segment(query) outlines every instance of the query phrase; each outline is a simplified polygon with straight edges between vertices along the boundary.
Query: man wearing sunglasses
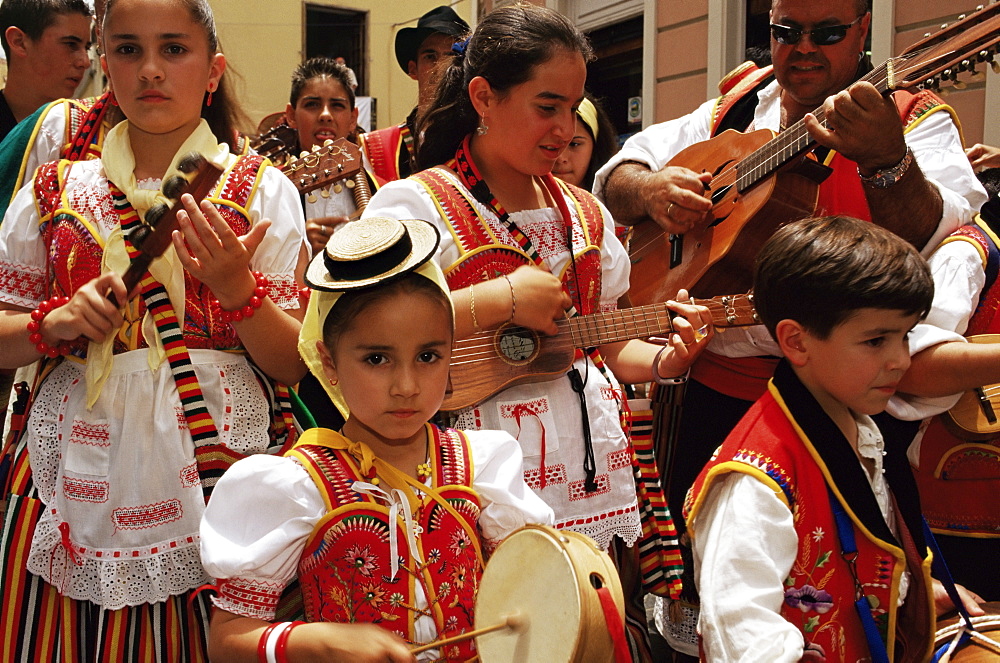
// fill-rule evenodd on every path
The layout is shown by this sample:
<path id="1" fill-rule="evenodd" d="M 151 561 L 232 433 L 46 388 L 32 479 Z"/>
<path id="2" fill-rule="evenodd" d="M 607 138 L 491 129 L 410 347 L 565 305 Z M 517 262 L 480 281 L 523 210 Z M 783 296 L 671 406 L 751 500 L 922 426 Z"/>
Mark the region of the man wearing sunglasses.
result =
<path id="1" fill-rule="evenodd" d="M 754 69 L 739 81 L 724 80 L 722 97 L 707 101 L 689 115 L 651 126 L 628 140 L 621 151 L 597 173 L 594 192 L 606 202 L 618 224 L 657 223 L 670 233 L 681 234 L 704 222 L 711 207 L 711 174 L 665 165 L 680 151 L 731 128 L 740 131 L 767 129 L 779 132 L 801 120 L 820 147 L 816 155 L 832 167 L 832 174 L 820 185 L 818 214 L 843 214 L 872 220 L 910 241 L 927 255 L 950 232 L 968 221 L 986 198 L 963 152 L 959 132 L 948 107 L 933 94 L 882 96 L 871 84 L 856 82 L 869 68 L 863 50 L 871 21 L 866 0 L 772 0 L 770 52 L 774 68 Z M 764 392 L 780 351 L 762 325 L 719 333 L 692 368 L 686 390 L 673 463 L 667 470 L 668 503 L 681 532 L 680 515 L 685 495 L 698 473 L 752 402 Z M 664 633 L 673 648 L 697 656 L 697 644 L 672 637 L 689 631 L 686 626 Z M 827 124 L 823 126 L 810 114 L 821 107 Z M 695 585 L 685 577 L 685 592 Z"/>

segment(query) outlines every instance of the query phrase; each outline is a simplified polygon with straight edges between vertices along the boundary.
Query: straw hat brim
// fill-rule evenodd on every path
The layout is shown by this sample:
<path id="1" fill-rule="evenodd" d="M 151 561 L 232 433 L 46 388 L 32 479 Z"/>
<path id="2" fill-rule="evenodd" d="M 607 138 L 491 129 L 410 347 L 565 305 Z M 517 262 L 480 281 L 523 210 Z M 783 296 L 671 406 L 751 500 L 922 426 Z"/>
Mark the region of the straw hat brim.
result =
<path id="1" fill-rule="evenodd" d="M 308 285 L 314 289 L 334 292 L 360 289 L 387 282 L 412 271 L 432 257 L 441 239 L 437 227 L 425 221 L 414 219 L 397 220 L 375 217 L 369 218 L 348 223 L 331 237 L 327 247 L 313 258 L 306 270 L 305 279 Z M 405 251 L 405 239 L 398 231 L 400 224 L 409 240 L 409 249 Z M 404 244 L 388 246 L 396 236 Z"/>

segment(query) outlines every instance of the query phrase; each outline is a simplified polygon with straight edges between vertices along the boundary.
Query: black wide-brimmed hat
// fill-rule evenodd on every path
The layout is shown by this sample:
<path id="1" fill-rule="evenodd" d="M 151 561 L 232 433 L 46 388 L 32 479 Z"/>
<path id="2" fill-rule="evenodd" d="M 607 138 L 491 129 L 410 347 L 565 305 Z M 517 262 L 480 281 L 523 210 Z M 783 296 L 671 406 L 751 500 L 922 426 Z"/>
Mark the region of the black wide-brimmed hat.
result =
<path id="1" fill-rule="evenodd" d="M 331 237 L 324 251 L 314 257 L 306 270 L 305 281 L 314 289 L 333 292 L 359 289 L 386 282 L 414 270 L 430 258 L 439 244 L 439 234 L 434 226 L 423 220 L 399 220 L 377 217 L 371 217 L 347 223 Z"/>
<path id="2" fill-rule="evenodd" d="M 422 42 L 433 33 L 441 33 L 456 37 L 462 36 L 470 32 L 470 26 L 449 6 L 439 6 L 429 11 L 419 18 L 416 27 L 404 28 L 399 31 L 395 38 L 395 53 L 397 61 L 404 72 L 408 73 L 408 62 L 416 60 L 417 50 Z"/>

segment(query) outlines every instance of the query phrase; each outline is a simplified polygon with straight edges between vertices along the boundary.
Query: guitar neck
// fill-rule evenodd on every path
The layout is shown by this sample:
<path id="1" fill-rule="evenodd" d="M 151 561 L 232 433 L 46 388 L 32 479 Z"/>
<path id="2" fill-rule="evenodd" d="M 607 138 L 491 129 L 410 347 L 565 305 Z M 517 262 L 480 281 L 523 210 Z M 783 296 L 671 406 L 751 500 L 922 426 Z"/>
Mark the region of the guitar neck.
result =
<path id="1" fill-rule="evenodd" d="M 607 343 L 662 335 L 673 331 L 672 312 L 664 302 L 603 313 L 576 317 L 564 321 L 567 325 L 575 347 L 580 348 L 594 347 Z M 744 326 L 758 323 L 755 315 L 750 308 L 741 312 L 733 297 L 717 297 L 712 299 L 694 301 L 695 304 L 706 306 L 712 314 L 712 324 L 716 327 Z M 747 299 L 746 295 L 738 297 Z"/>
<path id="2" fill-rule="evenodd" d="M 771 140 L 741 160 L 736 167 L 739 174 L 737 186 L 740 191 L 745 191 L 757 183 L 769 177 L 785 164 L 814 147 L 816 142 L 807 131 L 804 120 L 800 119 L 782 131 Z M 890 59 L 858 80 L 871 83 L 881 94 L 891 91 L 889 69 L 894 61 Z M 811 112 L 821 124 L 826 127 L 825 113 L 821 106 Z"/>

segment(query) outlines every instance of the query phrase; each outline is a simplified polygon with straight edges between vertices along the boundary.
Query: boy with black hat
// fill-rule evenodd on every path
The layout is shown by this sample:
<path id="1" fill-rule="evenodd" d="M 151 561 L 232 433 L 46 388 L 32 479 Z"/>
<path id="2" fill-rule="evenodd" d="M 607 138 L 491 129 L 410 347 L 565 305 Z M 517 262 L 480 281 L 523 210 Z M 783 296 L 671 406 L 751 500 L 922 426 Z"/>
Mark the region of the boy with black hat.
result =
<path id="1" fill-rule="evenodd" d="M 395 40 L 395 52 L 397 61 L 404 72 L 418 82 L 418 105 L 411 112 L 403 123 L 362 135 L 361 146 L 369 163 L 369 171 L 374 173 L 378 185 L 391 181 L 408 177 L 413 171 L 412 161 L 415 154 L 414 129 L 417 114 L 433 97 L 434 82 L 431 75 L 439 59 L 451 55 L 452 45 L 471 30 L 469 26 L 450 6 L 439 6 L 429 11 L 418 19 L 416 27 L 403 28 L 397 34 Z"/>

